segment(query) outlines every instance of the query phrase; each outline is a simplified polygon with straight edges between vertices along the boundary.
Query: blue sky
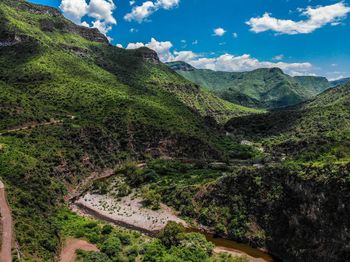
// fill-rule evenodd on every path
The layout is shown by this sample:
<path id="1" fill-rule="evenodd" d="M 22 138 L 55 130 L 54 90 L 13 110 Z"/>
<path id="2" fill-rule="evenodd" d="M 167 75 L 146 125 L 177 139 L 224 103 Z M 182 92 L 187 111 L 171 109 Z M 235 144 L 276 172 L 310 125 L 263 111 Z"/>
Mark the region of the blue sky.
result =
<path id="1" fill-rule="evenodd" d="M 350 76 L 350 1 L 322 0 L 248 0 L 244 1 L 224 0 L 140 0 L 133 1 L 123 0 L 61 0 L 32 0 L 30 1 L 60 8 L 66 16 L 75 22 L 97 27 L 106 33 L 111 39 L 112 44 L 119 44 L 126 48 L 132 48 L 145 45 L 156 50 L 163 61 L 184 60 L 197 67 L 228 71 L 243 71 L 250 70 L 260 67 L 269 67 L 278 66 L 288 73 L 294 75 L 302 74 L 323 75 L 331 79 Z"/>

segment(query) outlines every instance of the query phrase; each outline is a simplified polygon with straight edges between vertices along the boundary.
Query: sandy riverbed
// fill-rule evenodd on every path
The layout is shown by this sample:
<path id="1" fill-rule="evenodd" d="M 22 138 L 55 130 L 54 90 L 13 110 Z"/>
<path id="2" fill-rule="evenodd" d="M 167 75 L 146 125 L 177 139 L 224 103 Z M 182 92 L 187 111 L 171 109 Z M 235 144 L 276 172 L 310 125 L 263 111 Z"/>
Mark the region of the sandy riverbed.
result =
<path id="1" fill-rule="evenodd" d="M 151 210 L 143 207 L 142 199 L 138 198 L 131 194 L 131 195 L 121 198 L 120 202 L 111 196 L 105 195 L 100 195 L 87 193 L 87 194 L 79 199 L 76 204 L 94 211 L 112 220 L 131 225 L 138 228 L 151 232 L 156 232 L 164 228 L 168 221 L 172 221 L 186 225 L 186 222 L 176 216 L 176 213 L 169 207 L 163 204 L 159 210 Z"/>

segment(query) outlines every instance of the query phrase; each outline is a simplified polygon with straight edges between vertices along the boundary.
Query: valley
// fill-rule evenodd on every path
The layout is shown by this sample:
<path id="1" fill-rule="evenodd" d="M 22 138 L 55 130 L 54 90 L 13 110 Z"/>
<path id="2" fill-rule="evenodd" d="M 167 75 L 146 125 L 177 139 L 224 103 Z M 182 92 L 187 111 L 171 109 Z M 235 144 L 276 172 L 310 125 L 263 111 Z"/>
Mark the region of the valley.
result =
<path id="1" fill-rule="evenodd" d="M 0 207 L 2 222 L 1 261 L 55 261 L 110 262 L 119 261 L 172 262 L 321 261 L 349 261 L 350 169 L 350 85 L 346 79 L 333 83 L 323 77 L 287 75 L 280 68 L 262 68 L 245 72 L 223 72 L 197 68 L 180 61 L 163 64 L 156 52 L 144 46 L 136 49 L 125 49 L 112 45 L 105 35 L 94 29 L 75 24 L 66 18 L 56 9 L 19 0 L 2 0 L 0 4 L 0 181 Z"/>

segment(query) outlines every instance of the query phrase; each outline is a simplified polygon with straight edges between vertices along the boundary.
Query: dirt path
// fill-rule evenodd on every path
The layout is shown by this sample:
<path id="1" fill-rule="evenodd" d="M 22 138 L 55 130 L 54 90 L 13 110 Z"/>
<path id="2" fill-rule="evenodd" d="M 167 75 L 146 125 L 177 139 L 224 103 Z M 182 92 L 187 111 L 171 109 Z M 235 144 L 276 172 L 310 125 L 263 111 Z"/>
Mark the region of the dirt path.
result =
<path id="1" fill-rule="evenodd" d="M 11 212 L 7 202 L 5 188 L 4 184 L 0 181 L 0 208 L 1 216 L 2 230 L 1 243 L 2 243 L 0 255 L 0 262 L 11 262 L 12 260 L 12 255 L 11 255 L 13 239 L 13 224 Z"/>
<path id="2" fill-rule="evenodd" d="M 84 240 L 76 239 L 68 239 L 66 242 L 64 247 L 61 252 L 60 257 L 60 262 L 74 262 L 76 258 L 76 251 L 78 250 L 91 251 L 99 251 L 96 245 L 91 244 Z"/>
<path id="3" fill-rule="evenodd" d="M 0 136 L 5 134 L 10 133 L 26 130 L 27 130 L 42 126 L 55 125 L 63 123 L 63 120 L 54 120 L 47 122 L 43 123 L 31 124 L 24 125 L 20 127 L 11 129 L 5 130 L 1 133 L 0 132 Z"/>

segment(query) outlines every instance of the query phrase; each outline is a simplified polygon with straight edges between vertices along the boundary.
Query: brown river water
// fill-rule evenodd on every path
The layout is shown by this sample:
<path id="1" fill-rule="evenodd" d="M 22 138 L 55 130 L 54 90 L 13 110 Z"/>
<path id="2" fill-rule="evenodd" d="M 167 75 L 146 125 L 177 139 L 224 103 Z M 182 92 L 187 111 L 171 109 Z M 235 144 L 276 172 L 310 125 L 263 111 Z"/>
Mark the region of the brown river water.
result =
<path id="1" fill-rule="evenodd" d="M 187 230 L 190 232 L 197 232 L 202 234 L 205 235 L 206 239 L 211 242 L 217 247 L 222 247 L 228 250 L 237 251 L 239 251 L 248 255 L 254 258 L 260 259 L 267 262 L 276 262 L 278 261 L 273 258 L 269 255 L 269 254 L 258 249 L 252 247 L 246 244 L 239 243 L 232 240 L 227 239 L 219 237 L 216 237 L 212 234 L 202 230 L 192 228 Z"/>

